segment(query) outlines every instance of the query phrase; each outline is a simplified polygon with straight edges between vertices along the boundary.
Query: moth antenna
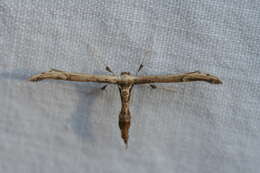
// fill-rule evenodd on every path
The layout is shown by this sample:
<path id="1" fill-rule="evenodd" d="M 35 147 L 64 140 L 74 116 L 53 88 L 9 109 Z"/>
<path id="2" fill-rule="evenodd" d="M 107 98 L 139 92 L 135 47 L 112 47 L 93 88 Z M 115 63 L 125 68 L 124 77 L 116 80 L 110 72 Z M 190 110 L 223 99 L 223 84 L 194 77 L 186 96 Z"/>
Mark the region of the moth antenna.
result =
<path id="1" fill-rule="evenodd" d="M 52 68 L 51 67 L 50 71 L 60 72 L 64 72 L 64 71 Z"/>
<path id="2" fill-rule="evenodd" d="M 148 48 L 149 49 L 145 49 L 144 53 L 144 57 L 142 58 L 141 63 L 136 73 L 136 75 L 143 69 L 144 65 L 143 66 L 145 59 L 145 58 L 150 57 L 151 57 L 152 50 Z"/>

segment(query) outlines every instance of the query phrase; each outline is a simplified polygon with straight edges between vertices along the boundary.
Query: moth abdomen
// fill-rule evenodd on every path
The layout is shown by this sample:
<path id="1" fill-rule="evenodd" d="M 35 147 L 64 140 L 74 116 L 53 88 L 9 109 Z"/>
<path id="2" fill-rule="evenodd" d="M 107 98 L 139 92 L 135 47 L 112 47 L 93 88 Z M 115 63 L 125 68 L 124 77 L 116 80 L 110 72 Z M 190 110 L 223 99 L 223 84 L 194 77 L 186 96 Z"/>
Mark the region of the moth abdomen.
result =
<path id="1" fill-rule="evenodd" d="M 128 112 L 121 111 L 119 117 L 119 126 L 121 133 L 121 137 L 124 141 L 124 143 L 126 144 L 126 148 L 127 147 L 129 135 L 129 130 L 131 123 L 131 118 L 129 110 Z"/>

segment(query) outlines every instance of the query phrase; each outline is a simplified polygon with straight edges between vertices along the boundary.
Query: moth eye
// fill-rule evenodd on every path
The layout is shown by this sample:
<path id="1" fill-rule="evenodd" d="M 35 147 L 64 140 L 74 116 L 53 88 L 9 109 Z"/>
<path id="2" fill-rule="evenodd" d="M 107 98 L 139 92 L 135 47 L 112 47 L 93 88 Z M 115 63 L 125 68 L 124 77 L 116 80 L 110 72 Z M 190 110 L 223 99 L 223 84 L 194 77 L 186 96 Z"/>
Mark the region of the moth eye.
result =
<path id="1" fill-rule="evenodd" d="M 211 74 L 206 74 L 206 76 L 209 76 Z"/>

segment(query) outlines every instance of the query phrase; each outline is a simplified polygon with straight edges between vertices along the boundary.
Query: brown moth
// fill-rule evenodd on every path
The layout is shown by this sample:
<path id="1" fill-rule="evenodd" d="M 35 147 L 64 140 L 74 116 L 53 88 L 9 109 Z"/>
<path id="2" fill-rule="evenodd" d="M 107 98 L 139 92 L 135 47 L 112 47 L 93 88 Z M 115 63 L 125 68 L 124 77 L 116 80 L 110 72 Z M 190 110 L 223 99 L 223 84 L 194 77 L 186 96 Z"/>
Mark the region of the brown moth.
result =
<path id="1" fill-rule="evenodd" d="M 131 93 L 133 86 L 143 84 L 149 84 L 151 88 L 158 88 L 154 85 L 149 83 L 160 83 L 183 82 L 204 81 L 213 84 L 222 84 L 222 81 L 217 77 L 213 75 L 205 73 L 202 73 L 198 71 L 180 74 L 160 75 L 146 76 L 142 76 L 132 75 L 128 72 L 122 72 L 119 76 L 115 75 L 109 67 L 106 67 L 106 70 L 112 73 L 114 75 L 95 75 L 79 73 L 74 73 L 53 69 L 47 72 L 45 72 L 33 76 L 28 80 L 33 81 L 38 81 L 46 79 L 66 80 L 70 81 L 89 82 L 96 82 L 101 83 L 116 84 L 119 89 L 122 106 L 119 115 L 119 127 L 121 131 L 121 136 L 127 148 L 129 135 L 129 131 L 131 120 L 131 116 L 129 108 Z M 143 65 L 141 64 L 138 70 L 138 73 L 143 67 Z M 101 89 L 105 89 L 107 85 L 104 85 Z"/>

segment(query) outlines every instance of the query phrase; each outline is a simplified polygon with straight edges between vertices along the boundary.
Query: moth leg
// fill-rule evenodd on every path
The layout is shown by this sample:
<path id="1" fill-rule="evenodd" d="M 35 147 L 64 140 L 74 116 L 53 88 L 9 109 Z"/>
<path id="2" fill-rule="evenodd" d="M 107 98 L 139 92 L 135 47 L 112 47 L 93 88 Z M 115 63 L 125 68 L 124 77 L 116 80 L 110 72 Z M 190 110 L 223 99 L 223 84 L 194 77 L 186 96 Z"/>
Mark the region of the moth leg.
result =
<path id="1" fill-rule="evenodd" d="M 106 68 L 106 72 L 107 71 L 113 74 L 114 75 L 115 75 L 113 71 L 112 71 L 110 67 L 106 66 L 105 70 Z"/>
<path id="2" fill-rule="evenodd" d="M 144 65 L 142 64 L 140 64 L 139 69 L 138 67 L 137 73 L 141 71 L 143 69 Z"/>
<path id="3" fill-rule="evenodd" d="M 177 91 L 173 88 L 166 87 L 154 85 L 155 84 L 146 84 L 149 85 L 150 88 L 155 89 L 160 89 L 173 92 L 175 92 Z"/>
<path id="4" fill-rule="evenodd" d="M 105 90 L 106 89 L 108 85 L 105 85 L 100 88 L 101 90 Z"/>
<path id="5" fill-rule="evenodd" d="M 109 66 L 106 66 L 105 70 L 106 68 L 106 72 L 107 71 L 113 74 L 114 76 L 115 74 L 114 73 Z M 106 84 L 99 89 L 104 90 L 107 88 L 108 84 Z"/>

